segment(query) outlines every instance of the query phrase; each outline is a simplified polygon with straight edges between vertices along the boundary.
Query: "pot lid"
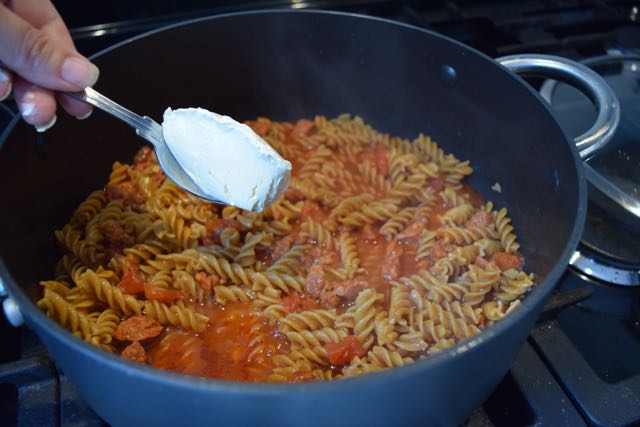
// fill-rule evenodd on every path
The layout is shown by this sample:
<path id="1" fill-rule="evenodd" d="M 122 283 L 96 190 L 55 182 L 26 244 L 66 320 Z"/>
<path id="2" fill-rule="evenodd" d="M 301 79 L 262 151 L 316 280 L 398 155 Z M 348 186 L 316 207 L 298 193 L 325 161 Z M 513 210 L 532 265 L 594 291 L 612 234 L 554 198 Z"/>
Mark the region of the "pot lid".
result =
<path id="1" fill-rule="evenodd" d="M 640 56 L 608 55 L 589 59 L 582 62 L 601 75 L 614 91 L 620 102 L 620 123 L 612 139 L 599 151 L 585 162 L 585 171 L 589 184 L 589 206 L 583 240 L 583 244 L 591 250 L 608 259 L 610 263 L 636 267 L 640 266 L 640 185 Z M 597 114 L 590 100 L 576 89 L 560 82 L 545 82 L 541 91 L 550 102 L 556 118 L 567 134 L 573 136 L 580 135 L 591 126 Z"/>

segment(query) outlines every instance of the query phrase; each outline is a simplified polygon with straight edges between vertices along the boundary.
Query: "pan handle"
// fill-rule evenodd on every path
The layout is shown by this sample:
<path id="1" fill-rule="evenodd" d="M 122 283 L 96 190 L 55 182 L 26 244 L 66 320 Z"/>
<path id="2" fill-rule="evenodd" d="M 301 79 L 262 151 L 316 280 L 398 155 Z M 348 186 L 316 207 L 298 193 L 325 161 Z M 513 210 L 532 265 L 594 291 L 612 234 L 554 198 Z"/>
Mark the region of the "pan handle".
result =
<path id="1" fill-rule="evenodd" d="M 602 77 L 586 66 L 571 60 L 556 56 L 536 54 L 520 54 L 497 58 L 496 61 L 510 70 L 525 77 L 537 77 L 557 79 L 573 86 L 580 90 L 594 103 L 597 113 L 596 121 L 590 129 L 574 139 L 581 158 L 586 161 L 600 149 L 613 137 L 620 120 L 620 108 L 618 100 L 615 94 Z M 544 95 L 546 101 L 550 102 Z"/>

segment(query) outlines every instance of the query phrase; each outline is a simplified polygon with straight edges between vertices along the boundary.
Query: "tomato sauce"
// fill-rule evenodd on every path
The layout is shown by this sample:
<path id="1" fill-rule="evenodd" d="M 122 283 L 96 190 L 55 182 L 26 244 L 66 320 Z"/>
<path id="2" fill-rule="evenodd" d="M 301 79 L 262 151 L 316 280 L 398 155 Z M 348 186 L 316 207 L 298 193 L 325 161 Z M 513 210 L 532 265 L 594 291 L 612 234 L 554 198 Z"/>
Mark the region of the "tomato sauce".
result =
<path id="1" fill-rule="evenodd" d="M 273 355 L 289 353 L 289 344 L 285 337 L 278 333 L 275 327 L 250 303 L 231 303 L 223 306 L 211 302 L 203 304 L 191 304 L 191 307 L 210 318 L 208 328 L 202 333 L 186 331 L 179 328 L 168 328 L 154 345 L 148 349 L 149 362 L 152 366 L 177 372 L 196 376 L 241 381 L 265 381 L 274 368 Z"/>

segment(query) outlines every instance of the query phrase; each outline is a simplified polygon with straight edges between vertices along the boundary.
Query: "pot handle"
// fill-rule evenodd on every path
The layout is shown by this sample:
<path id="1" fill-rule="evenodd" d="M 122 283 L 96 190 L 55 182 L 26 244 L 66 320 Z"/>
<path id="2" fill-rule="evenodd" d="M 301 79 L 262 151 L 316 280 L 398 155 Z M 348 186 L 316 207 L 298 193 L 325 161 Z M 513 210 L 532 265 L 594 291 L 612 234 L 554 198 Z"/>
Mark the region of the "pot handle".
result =
<path id="1" fill-rule="evenodd" d="M 615 94 L 602 77 L 586 66 L 571 60 L 556 56 L 536 54 L 519 54 L 497 58 L 496 61 L 510 70 L 520 75 L 528 77 L 537 77 L 557 79 L 573 86 L 580 90 L 594 103 L 597 113 L 596 121 L 590 129 L 574 139 L 581 158 L 585 160 L 591 157 L 613 137 L 620 120 L 620 108 L 618 100 Z M 548 95 L 543 92 L 542 96 L 549 102 Z"/>

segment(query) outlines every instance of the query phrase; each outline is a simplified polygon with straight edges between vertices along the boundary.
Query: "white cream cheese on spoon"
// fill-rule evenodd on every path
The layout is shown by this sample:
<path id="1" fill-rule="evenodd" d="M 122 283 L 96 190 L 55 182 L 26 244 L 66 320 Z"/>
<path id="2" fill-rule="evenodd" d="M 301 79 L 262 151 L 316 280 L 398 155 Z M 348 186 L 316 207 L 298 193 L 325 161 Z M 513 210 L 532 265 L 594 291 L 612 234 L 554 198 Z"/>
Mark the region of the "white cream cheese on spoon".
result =
<path id="1" fill-rule="evenodd" d="M 168 109 L 164 113 L 162 128 L 165 141 L 171 152 L 190 178 L 211 198 L 247 210 L 262 211 L 284 192 L 288 185 L 291 175 L 291 163 L 284 159 L 270 146 L 247 126 L 238 122 L 227 116 L 220 115 L 201 108 Z"/>

